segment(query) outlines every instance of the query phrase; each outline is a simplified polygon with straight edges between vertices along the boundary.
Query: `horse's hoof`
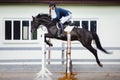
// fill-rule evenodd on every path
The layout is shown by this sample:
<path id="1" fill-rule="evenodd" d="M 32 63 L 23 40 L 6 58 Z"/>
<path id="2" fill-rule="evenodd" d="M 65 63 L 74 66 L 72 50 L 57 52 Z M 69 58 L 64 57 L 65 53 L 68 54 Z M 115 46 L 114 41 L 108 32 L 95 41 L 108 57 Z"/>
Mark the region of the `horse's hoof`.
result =
<path id="1" fill-rule="evenodd" d="M 113 52 L 107 52 L 107 54 L 113 54 Z"/>
<path id="2" fill-rule="evenodd" d="M 103 67 L 103 64 L 99 64 L 100 67 Z"/>
<path id="3" fill-rule="evenodd" d="M 54 44 L 50 44 L 48 45 L 52 47 L 53 45 Z"/>

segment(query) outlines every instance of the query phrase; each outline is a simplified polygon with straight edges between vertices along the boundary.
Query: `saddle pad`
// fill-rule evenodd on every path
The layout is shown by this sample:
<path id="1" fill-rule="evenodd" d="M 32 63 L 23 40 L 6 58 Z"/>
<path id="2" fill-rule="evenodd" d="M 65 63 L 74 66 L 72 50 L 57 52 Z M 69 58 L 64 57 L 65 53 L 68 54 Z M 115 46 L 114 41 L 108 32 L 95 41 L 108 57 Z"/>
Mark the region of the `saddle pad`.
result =
<path id="1" fill-rule="evenodd" d="M 68 26 L 63 30 L 66 32 L 71 32 L 73 30 L 74 26 Z"/>

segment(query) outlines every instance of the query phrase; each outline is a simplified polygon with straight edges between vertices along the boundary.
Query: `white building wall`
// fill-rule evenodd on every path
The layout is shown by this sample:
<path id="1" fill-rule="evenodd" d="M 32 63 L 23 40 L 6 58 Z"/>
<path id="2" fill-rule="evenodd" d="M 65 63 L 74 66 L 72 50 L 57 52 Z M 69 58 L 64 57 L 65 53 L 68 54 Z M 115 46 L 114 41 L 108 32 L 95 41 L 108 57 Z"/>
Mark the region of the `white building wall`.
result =
<path id="1" fill-rule="evenodd" d="M 59 7 L 65 8 L 69 10 L 73 13 L 73 18 L 79 18 L 83 19 L 88 18 L 98 19 L 98 23 L 97 32 L 100 38 L 101 43 L 103 46 L 104 47 L 115 48 L 111 50 L 110 49 L 108 50 L 114 53 L 110 55 L 103 54 L 102 52 L 98 51 L 100 60 L 101 59 L 120 59 L 120 37 L 119 33 L 120 27 L 120 6 L 77 6 L 72 6 L 66 5 L 68 6 L 61 6 Z M 14 4 L 16 5 L 0 5 L 0 49 L 0 60 L 19 59 L 37 59 L 41 58 L 39 57 L 41 53 L 39 50 L 34 51 L 32 50 L 28 51 L 30 50 L 2 50 L 2 48 L 10 47 L 8 48 L 15 47 L 13 48 L 19 47 L 17 48 L 26 47 L 37 47 L 37 48 L 41 45 L 37 43 L 27 43 L 27 44 L 23 42 L 22 44 L 20 43 L 13 43 L 7 44 L 9 43 L 4 43 L 4 24 L 3 20 L 6 18 L 31 18 L 39 13 L 48 13 L 48 11 L 49 7 L 46 5 L 37 4 L 31 5 L 20 5 Z M 72 50 L 72 58 L 75 59 L 95 59 L 93 55 L 88 51 L 84 49 L 85 50 Z M 54 59 L 61 59 L 61 51 L 51 51 L 51 58 Z M 55 47 L 60 47 L 62 43 L 58 40 L 52 40 L 52 44 L 53 43 Z M 82 47 L 81 44 L 72 44 L 73 47 Z M 119 49 L 115 50 L 113 50 L 117 48 Z M 59 46 L 58 44 L 59 42 Z M 78 54 L 79 53 L 81 54 Z"/>

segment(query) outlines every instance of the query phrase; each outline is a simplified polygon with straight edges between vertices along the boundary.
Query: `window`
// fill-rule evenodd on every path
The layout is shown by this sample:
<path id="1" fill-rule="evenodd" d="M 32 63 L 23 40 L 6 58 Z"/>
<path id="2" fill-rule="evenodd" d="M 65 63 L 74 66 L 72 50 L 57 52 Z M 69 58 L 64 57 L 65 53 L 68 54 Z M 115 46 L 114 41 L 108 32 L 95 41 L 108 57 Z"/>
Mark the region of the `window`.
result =
<path id="1" fill-rule="evenodd" d="M 11 34 L 12 36 L 12 29 L 11 31 L 12 27 L 12 21 L 7 21 L 6 19 L 5 24 L 5 40 L 11 40 L 12 39 Z"/>
<path id="2" fill-rule="evenodd" d="M 20 40 L 20 35 L 21 37 L 20 30 L 20 21 L 13 21 L 13 26 L 14 24 L 13 29 L 13 34 L 14 32 L 13 37 L 13 39 L 16 40 Z M 7 34 L 8 34 L 8 33 L 7 32 Z"/>
<path id="3" fill-rule="evenodd" d="M 97 28 L 97 21 L 90 21 L 90 29 L 92 32 L 96 32 Z"/>
<path id="4" fill-rule="evenodd" d="M 73 24 L 74 22 L 75 27 L 82 28 L 86 29 L 93 32 L 97 32 L 97 25 L 98 27 L 97 23 L 97 19 L 88 19 L 90 18 L 86 19 L 80 19 L 76 18 L 78 19 L 73 19 Z"/>
<path id="5" fill-rule="evenodd" d="M 88 24 L 89 26 L 88 21 L 82 21 L 82 28 L 84 28 L 88 30 Z"/>
<path id="6" fill-rule="evenodd" d="M 76 28 L 77 26 L 77 29 L 80 25 L 80 21 L 73 21 L 73 22 Z"/>
<path id="7" fill-rule="evenodd" d="M 29 33 L 30 35 L 29 30 L 29 26 L 28 28 L 29 24 L 29 21 L 22 21 L 22 39 L 24 40 L 28 40 L 29 38 Z"/>
<path id="8" fill-rule="evenodd" d="M 5 24 L 4 23 L 5 27 L 5 40 L 24 40 L 22 41 L 27 40 L 37 40 L 37 31 L 33 34 L 31 34 L 30 30 L 31 32 L 31 20 L 27 19 L 6 19 L 4 20 Z"/>

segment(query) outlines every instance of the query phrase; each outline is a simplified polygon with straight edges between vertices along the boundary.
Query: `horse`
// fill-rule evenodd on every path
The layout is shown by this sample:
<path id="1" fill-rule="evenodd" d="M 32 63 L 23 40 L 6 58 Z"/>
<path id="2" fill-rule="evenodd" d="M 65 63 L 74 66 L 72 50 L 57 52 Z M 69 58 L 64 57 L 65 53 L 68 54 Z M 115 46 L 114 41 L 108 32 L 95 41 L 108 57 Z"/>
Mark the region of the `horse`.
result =
<path id="1" fill-rule="evenodd" d="M 77 41 L 81 42 L 82 45 L 92 53 L 95 57 L 97 64 L 101 67 L 103 67 L 103 63 L 102 65 L 99 59 L 97 54 L 97 50 L 94 48 L 93 48 L 91 44 L 92 40 L 94 40 L 97 48 L 107 54 L 108 54 L 110 53 L 106 51 L 102 46 L 100 42 L 99 37 L 97 34 L 97 33 L 89 31 L 83 28 L 73 28 L 73 30 L 71 32 L 71 41 Z M 46 38 L 53 38 L 65 41 L 67 41 L 67 34 L 68 33 L 64 32 L 64 36 L 60 37 L 58 37 L 58 33 L 57 35 L 58 29 L 56 25 L 56 22 L 52 21 L 51 19 L 52 19 L 50 15 L 48 14 L 38 14 L 38 15 L 34 17 L 32 16 L 33 19 L 31 23 L 31 33 L 34 33 L 38 29 L 40 25 L 44 25 L 47 29 L 48 33 L 45 34 L 45 43 L 50 46 L 53 46 L 53 44 L 49 42 Z"/>

